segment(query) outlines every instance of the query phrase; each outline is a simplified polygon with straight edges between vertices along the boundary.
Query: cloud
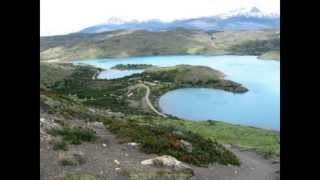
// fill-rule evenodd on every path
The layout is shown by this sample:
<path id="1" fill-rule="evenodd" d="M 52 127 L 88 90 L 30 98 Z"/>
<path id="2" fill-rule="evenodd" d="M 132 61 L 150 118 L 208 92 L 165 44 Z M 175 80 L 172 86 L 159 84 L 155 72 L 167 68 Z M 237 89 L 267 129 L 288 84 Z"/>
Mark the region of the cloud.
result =
<path id="1" fill-rule="evenodd" d="M 89 26 L 105 22 L 109 17 L 118 17 L 126 19 L 135 19 L 139 20 L 154 19 L 160 19 L 166 21 L 187 18 L 212 15 L 226 12 L 232 9 L 255 6 L 264 11 L 269 12 L 279 12 L 279 8 L 280 4 L 279 0 L 40 0 L 40 29 L 41 35 L 49 35 L 64 34 L 79 31 L 79 30 Z"/>

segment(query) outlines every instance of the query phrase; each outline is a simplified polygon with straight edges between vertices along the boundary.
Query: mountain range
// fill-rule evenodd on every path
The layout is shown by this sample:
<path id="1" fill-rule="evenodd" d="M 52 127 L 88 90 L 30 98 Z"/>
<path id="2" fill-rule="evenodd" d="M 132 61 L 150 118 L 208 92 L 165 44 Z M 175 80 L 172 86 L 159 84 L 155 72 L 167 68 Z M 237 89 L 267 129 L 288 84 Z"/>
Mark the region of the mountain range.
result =
<path id="1" fill-rule="evenodd" d="M 188 19 L 176 20 L 169 22 L 164 22 L 160 20 L 156 19 L 149 20 L 145 21 L 131 20 L 127 21 L 120 18 L 114 17 L 111 18 L 105 23 L 85 28 L 79 32 L 83 33 L 96 33 L 124 29 L 135 30 L 140 29 L 152 31 L 160 31 L 173 29 L 180 28 L 184 28 L 192 30 L 209 31 L 239 30 L 254 30 L 263 29 L 280 28 L 280 15 L 276 13 L 266 13 L 255 7 L 251 8 L 245 8 L 233 10 L 227 13 L 211 16 Z"/>

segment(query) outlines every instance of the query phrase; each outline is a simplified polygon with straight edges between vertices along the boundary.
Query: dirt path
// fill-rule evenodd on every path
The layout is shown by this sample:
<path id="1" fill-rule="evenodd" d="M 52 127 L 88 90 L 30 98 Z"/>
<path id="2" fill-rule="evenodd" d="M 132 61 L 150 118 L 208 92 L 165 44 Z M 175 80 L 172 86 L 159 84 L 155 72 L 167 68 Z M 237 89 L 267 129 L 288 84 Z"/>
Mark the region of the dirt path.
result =
<path id="1" fill-rule="evenodd" d="M 242 151 L 242 152 L 236 149 L 231 149 L 241 160 L 243 164 L 241 168 L 237 177 L 233 178 L 235 180 L 261 180 L 269 180 L 280 179 L 278 174 L 277 171 L 280 170 L 280 164 L 278 163 L 273 163 L 272 160 L 268 160 L 264 159 L 256 154 L 256 153 L 249 151 Z"/>
<path id="2" fill-rule="evenodd" d="M 95 80 L 100 72 L 101 71 L 97 71 L 92 77 L 92 80 Z"/>
<path id="3" fill-rule="evenodd" d="M 259 156 L 255 153 L 251 151 L 241 151 L 237 149 L 229 149 L 234 152 L 241 161 L 241 167 L 233 166 L 226 166 L 218 165 L 212 166 L 207 169 L 202 168 L 194 167 L 195 175 L 198 178 L 202 180 L 209 180 L 213 179 L 218 180 L 279 180 L 281 175 L 276 172 L 280 169 L 280 163 L 274 163 L 270 160 L 266 160 Z"/>
<path id="4" fill-rule="evenodd" d="M 149 97 L 150 93 L 150 88 L 144 84 L 142 84 L 140 85 L 146 88 L 146 92 L 145 99 L 147 103 L 151 110 L 155 112 L 157 114 L 163 117 L 167 117 L 168 116 L 156 110 L 150 101 Z"/>

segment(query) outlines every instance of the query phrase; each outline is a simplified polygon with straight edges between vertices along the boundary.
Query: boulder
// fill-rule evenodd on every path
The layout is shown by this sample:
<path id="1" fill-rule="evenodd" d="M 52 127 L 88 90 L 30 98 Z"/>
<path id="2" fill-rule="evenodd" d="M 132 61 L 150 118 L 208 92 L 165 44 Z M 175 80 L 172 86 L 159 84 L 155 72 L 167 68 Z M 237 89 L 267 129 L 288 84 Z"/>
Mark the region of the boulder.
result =
<path id="1" fill-rule="evenodd" d="M 185 164 L 173 157 L 168 155 L 164 155 L 152 159 L 148 159 L 141 162 L 142 165 L 146 165 L 163 166 L 172 168 L 176 170 L 189 169 L 191 169 L 191 167 Z"/>

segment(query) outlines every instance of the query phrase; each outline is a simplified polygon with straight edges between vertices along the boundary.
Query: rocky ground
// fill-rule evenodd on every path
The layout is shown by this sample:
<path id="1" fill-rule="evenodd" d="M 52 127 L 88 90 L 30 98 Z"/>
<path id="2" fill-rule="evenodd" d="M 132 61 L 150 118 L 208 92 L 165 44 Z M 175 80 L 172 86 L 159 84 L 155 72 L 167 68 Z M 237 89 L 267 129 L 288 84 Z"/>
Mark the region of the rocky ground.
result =
<path id="1" fill-rule="evenodd" d="M 154 154 L 146 154 L 139 151 L 139 145 L 132 143 L 121 144 L 105 127 L 102 123 L 96 122 L 86 122 L 79 119 L 67 120 L 57 116 L 49 115 L 41 109 L 41 117 L 40 121 L 41 127 L 40 160 L 40 172 L 41 180 L 71 180 L 76 179 L 95 180 L 111 180 L 134 179 L 173 179 L 226 180 L 270 180 L 279 178 L 279 161 L 265 160 L 254 153 L 249 151 L 241 151 L 232 147 L 228 147 L 238 156 L 242 163 L 240 167 L 234 166 L 211 165 L 207 168 L 203 167 L 197 167 L 185 164 L 170 158 L 164 158 L 164 161 L 152 161 L 149 159 L 159 157 Z M 95 131 L 98 138 L 95 142 L 88 142 L 77 145 L 69 145 L 68 151 L 56 150 L 53 149 L 53 143 L 57 138 L 47 133 L 49 129 L 61 126 L 61 119 L 73 127 L 89 128 Z"/>

